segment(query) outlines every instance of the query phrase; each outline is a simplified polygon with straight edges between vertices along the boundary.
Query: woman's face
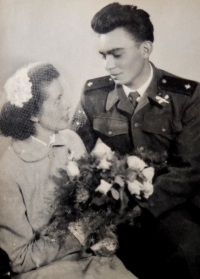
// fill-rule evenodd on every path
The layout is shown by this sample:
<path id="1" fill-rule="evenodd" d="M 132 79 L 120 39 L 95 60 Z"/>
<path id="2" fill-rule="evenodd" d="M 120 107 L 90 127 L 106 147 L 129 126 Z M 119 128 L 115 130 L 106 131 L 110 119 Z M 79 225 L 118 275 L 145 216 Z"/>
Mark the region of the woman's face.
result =
<path id="1" fill-rule="evenodd" d="M 67 92 L 63 90 L 63 87 L 60 78 L 56 78 L 58 79 L 54 79 L 50 84 L 42 86 L 42 91 L 46 96 L 47 97 L 43 103 L 40 112 L 38 116 L 39 122 L 42 127 L 49 130 L 56 131 L 63 130 L 67 128 L 68 128 L 69 118 L 69 110 L 71 106 L 69 99 L 67 95 L 68 94 Z"/>

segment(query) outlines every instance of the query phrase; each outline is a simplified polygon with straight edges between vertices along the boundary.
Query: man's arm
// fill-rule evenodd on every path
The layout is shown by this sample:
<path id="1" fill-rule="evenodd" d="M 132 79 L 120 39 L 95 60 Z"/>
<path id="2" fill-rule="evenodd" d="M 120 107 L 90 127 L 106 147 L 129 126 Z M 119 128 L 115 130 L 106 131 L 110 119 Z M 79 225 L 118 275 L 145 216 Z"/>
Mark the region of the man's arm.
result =
<path id="1" fill-rule="evenodd" d="M 97 137 L 93 129 L 93 127 L 91 121 L 88 116 L 84 104 L 84 99 L 82 98 L 76 109 L 74 116 L 73 116 L 71 128 L 80 136 L 85 145 L 88 152 L 90 152 L 93 148 L 94 147 L 97 140 Z"/>
<path id="2" fill-rule="evenodd" d="M 200 186 L 200 102 L 199 97 L 200 93 L 200 89 L 198 89 L 188 102 L 187 108 L 183 116 L 182 122 L 183 128 L 182 132 L 176 136 L 175 143 L 173 150 L 173 156 L 176 162 L 172 165 L 169 165 L 166 173 L 157 177 L 154 184 L 154 192 L 147 202 L 149 210 L 155 217 L 159 217 L 163 213 L 175 207 L 184 203 L 185 201 L 190 200 L 199 192 Z"/>

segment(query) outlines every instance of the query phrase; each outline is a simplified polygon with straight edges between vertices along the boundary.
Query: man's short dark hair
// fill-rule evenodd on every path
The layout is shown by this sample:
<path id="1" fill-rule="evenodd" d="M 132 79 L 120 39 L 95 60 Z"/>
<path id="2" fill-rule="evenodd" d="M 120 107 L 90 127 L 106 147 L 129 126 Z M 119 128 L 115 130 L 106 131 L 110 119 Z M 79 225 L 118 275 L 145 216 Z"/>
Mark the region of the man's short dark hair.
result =
<path id="1" fill-rule="evenodd" d="M 154 42 L 154 37 L 153 33 L 154 29 L 152 23 L 151 23 L 149 14 L 143 10 L 139 9 L 135 6 L 129 5 L 122 5 L 118 3 L 113 3 L 106 6 L 96 13 L 92 20 L 91 25 L 93 30 L 97 33 L 101 34 L 105 34 L 112 31 L 117 28 L 123 28 L 132 35 L 134 39 L 138 42 L 149 41 Z"/>

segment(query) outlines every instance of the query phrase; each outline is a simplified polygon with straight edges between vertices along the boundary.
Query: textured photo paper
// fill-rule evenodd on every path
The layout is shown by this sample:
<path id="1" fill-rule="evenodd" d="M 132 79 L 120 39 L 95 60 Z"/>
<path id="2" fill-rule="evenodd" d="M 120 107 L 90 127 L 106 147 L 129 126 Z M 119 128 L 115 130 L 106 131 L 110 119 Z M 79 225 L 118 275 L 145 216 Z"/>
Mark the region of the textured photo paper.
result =
<path id="1" fill-rule="evenodd" d="M 4 86 L 6 82 L 17 70 L 26 65 L 38 62 L 50 63 L 56 68 L 62 77 L 63 89 L 67 94 L 71 104 L 70 119 L 75 115 L 72 125 L 74 130 L 84 126 L 86 122 L 87 111 L 77 108 L 83 92 L 92 89 L 110 80 L 108 73 L 105 68 L 105 61 L 99 51 L 99 36 L 91 29 L 91 21 L 93 17 L 100 9 L 115 1 L 105 0 L 96 1 L 92 0 L 0 0 L 0 102 L 0 110 L 7 101 Z M 119 4 L 128 5 L 133 5 L 147 12 L 154 27 L 154 38 L 153 49 L 149 59 L 157 69 L 161 69 L 183 79 L 182 83 L 164 76 L 160 81 L 164 94 L 152 100 L 162 107 L 170 105 L 171 100 L 167 92 L 171 90 L 174 94 L 186 96 L 192 95 L 200 79 L 200 53 L 199 49 L 200 43 L 200 19 L 199 15 L 200 5 L 198 0 L 191 1 L 173 0 L 163 1 L 155 0 L 151 1 L 145 0 L 121 0 Z M 177 113 L 177 118 L 173 116 L 173 123 L 169 123 L 165 115 L 154 124 L 147 116 L 142 128 L 148 133 L 162 134 L 161 138 L 169 140 L 173 137 L 171 133 L 176 136 L 182 131 L 181 122 Z M 102 113 L 99 118 L 93 115 L 95 132 L 106 134 L 101 138 L 116 136 L 111 128 L 110 120 L 106 120 L 103 124 L 101 117 L 108 117 Z M 0 134 L 0 160 L 4 156 L 12 141 L 11 137 L 5 137 Z M 0 277 L 7 272 L 7 258 L 0 249 Z M 79 155 L 84 148 L 76 137 L 66 135 Z M 198 120 L 186 133 L 193 134 L 193 139 L 199 137 L 193 129 L 199 129 Z M 1 200 L 8 198 L 8 192 L 0 192 Z M 125 129 L 120 119 L 118 123 L 113 125 L 120 129 Z M 147 100 L 138 106 L 137 111 L 147 105 Z M 119 141 L 121 150 L 126 150 L 126 144 Z M 176 179 L 184 183 L 184 178 L 181 173 Z M 176 98 L 174 106 L 179 107 L 179 102 Z M 195 110 L 198 110 L 198 104 L 192 112 L 196 118 Z M 8 226 L 0 221 L 0 228 Z M 6 236 L 0 231 L 0 240 Z M 185 150 L 193 152 L 194 148 L 189 147 Z M 88 137 L 92 139 L 92 133 L 88 133 Z M 198 140 L 195 144 L 198 153 Z M 195 207 L 199 200 L 195 198 Z M 191 248 L 191 255 L 196 250 Z M 118 273 L 123 275 L 123 268 Z M 74 146 L 81 145 L 80 150 Z M 93 79 L 97 80 L 95 87 Z M 192 278 L 198 278 L 195 273 Z M 8 189 L 12 198 L 12 191 Z M 163 130 L 158 132 L 158 127 Z M 177 222 L 175 216 L 173 222 Z M 16 244 L 12 239 L 12 245 Z M 108 272 L 108 276 L 114 276 Z M 25 271 L 30 270 L 27 266 Z M 190 172 L 188 176 L 193 177 Z M 96 79 L 106 77 L 106 79 Z M 101 105 L 99 101 L 99 111 Z M 187 142 L 187 147 L 191 144 Z M 177 193 L 172 193 L 173 197 Z M 45 276 L 45 271 L 41 276 Z M 188 140 L 189 136 L 184 138 Z M 62 159 L 59 163 L 63 163 Z"/>

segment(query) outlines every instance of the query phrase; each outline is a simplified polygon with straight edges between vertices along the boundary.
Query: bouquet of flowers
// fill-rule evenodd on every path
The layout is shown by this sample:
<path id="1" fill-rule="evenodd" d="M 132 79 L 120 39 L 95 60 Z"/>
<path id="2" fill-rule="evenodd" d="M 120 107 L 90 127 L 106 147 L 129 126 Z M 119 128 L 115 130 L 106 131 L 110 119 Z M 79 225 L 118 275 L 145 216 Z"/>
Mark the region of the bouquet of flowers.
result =
<path id="1" fill-rule="evenodd" d="M 57 234 L 64 235 L 70 231 L 82 242 L 84 252 L 91 248 L 94 252 L 99 249 L 99 245 L 106 246 L 104 253 L 108 256 L 116 252 L 118 240 L 116 230 L 118 225 L 127 222 L 133 225 L 136 217 L 140 215 L 140 209 L 137 204 L 137 200 L 147 199 L 153 192 L 152 180 L 154 175 L 154 168 L 147 165 L 143 160 L 136 156 L 119 156 L 106 145 L 102 141 L 98 141 L 91 154 L 81 158 L 77 161 L 73 161 L 73 153 L 65 171 L 62 172 L 62 179 L 54 177 L 54 180 L 58 186 L 56 202 L 56 211 L 54 217 L 54 228 Z M 84 235 L 88 237 L 80 239 Z"/>

